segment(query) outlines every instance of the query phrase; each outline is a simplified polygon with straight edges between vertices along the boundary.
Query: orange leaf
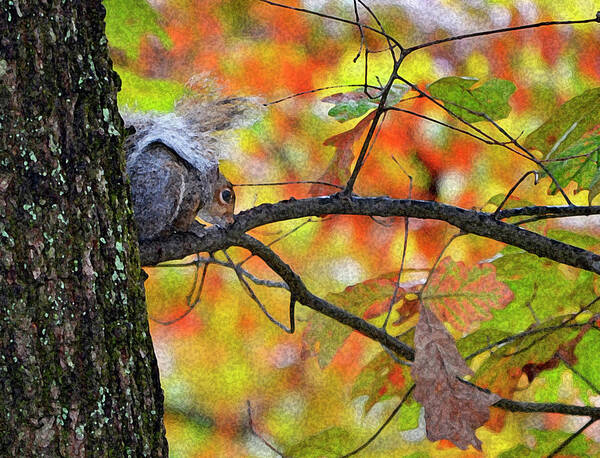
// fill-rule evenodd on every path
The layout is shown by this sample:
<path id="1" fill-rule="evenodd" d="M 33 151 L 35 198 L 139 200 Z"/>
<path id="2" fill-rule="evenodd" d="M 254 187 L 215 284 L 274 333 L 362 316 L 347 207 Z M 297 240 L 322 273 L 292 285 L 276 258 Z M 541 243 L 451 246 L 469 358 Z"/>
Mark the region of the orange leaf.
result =
<path id="1" fill-rule="evenodd" d="M 375 111 L 365 117 L 351 129 L 342 133 L 333 136 L 325 140 L 323 144 L 326 146 L 334 146 L 336 151 L 332 160 L 324 173 L 318 180 L 336 184 L 340 184 L 348 179 L 350 172 L 350 167 L 354 159 L 353 146 L 370 124 L 374 116 Z M 330 194 L 330 188 L 320 185 L 314 185 L 309 189 L 309 194 L 313 196 Z"/>
<path id="2" fill-rule="evenodd" d="M 440 317 L 443 321 L 447 321 L 456 329 L 462 331 L 470 331 L 474 323 L 489 320 L 493 317 L 490 311 L 491 308 L 499 309 L 503 308 L 515 297 L 509 287 L 496 279 L 496 269 L 492 264 L 488 263 L 479 264 L 470 270 L 461 262 L 456 263 L 449 256 L 441 261 L 431 278 L 429 286 L 423 299 Z"/>

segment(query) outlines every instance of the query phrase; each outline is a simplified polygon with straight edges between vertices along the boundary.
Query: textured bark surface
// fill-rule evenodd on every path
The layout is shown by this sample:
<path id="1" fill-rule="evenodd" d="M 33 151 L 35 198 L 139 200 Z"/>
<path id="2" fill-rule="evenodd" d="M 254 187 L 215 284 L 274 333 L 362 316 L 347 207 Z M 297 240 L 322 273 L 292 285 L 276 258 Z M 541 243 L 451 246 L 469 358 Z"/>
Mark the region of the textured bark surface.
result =
<path id="1" fill-rule="evenodd" d="M 5 456 L 167 456 L 167 448 L 163 424 L 163 399 L 147 319 L 143 289 L 140 282 L 139 257 L 127 183 L 121 133 L 123 129 L 116 105 L 116 93 L 120 83 L 109 59 L 104 31 L 104 9 L 99 0 L 84 1 L 46 0 L 1 0 L 0 5 L 0 453 Z"/>

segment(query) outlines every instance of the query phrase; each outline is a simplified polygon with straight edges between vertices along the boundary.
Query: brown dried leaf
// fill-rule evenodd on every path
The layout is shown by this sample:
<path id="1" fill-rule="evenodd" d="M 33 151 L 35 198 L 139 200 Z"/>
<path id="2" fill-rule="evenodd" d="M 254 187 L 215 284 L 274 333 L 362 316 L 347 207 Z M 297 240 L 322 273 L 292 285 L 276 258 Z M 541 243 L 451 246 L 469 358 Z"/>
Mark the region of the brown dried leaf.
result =
<path id="1" fill-rule="evenodd" d="M 481 451 L 481 441 L 475 436 L 475 430 L 489 419 L 489 406 L 498 401 L 500 396 L 479 390 L 475 387 L 461 382 L 458 378 L 473 373 L 459 354 L 454 340 L 432 311 L 427 306 L 422 305 L 420 318 L 415 331 L 415 358 L 411 371 L 416 383 L 414 398 L 424 406 L 427 436 L 432 441 L 447 439 L 463 450 L 470 444 Z"/>

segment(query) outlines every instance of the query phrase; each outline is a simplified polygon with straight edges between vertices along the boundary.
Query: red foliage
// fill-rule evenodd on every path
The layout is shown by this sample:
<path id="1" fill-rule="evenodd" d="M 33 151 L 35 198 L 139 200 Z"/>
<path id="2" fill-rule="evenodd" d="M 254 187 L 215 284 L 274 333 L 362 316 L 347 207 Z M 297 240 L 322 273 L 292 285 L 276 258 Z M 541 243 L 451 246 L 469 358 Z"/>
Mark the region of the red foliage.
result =
<path id="1" fill-rule="evenodd" d="M 600 79 L 600 49 L 597 40 L 589 37 L 582 46 L 581 52 L 578 55 L 578 65 L 581 72 L 586 75 L 594 79 Z"/>
<path id="2" fill-rule="evenodd" d="M 556 63 L 557 59 L 563 51 L 566 40 L 563 33 L 560 29 L 553 27 L 541 27 L 535 31 L 536 40 L 539 44 L 542 56 L 547 63 L 553 67 Z M 549 18 L 544 20 L 550 20 Z"/>

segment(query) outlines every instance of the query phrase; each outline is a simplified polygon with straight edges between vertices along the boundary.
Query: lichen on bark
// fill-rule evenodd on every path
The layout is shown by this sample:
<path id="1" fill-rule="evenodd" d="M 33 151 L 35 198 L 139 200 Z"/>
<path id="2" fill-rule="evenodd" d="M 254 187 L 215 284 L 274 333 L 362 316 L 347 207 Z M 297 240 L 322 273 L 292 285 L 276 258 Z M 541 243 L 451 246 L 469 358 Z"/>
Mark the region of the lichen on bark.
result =
<path id="1" fill-rule="evenodd" d="M 122 141 L 123 124 L 117 110 L 116 95 L 120 82 L 109 59 L 103 21 L 105 12 L 100 1 L 78 2 L 21 0 L 0 3 L 0 410 L 0 450 L 14 456 L 166 456 L 167 448 L 162 418 L 163 402 L 156 361 L 150 337 L 140 272 L 136 230 L 131 212 Z"/>

